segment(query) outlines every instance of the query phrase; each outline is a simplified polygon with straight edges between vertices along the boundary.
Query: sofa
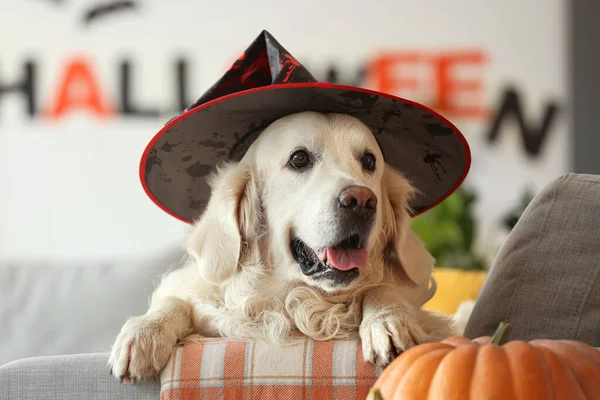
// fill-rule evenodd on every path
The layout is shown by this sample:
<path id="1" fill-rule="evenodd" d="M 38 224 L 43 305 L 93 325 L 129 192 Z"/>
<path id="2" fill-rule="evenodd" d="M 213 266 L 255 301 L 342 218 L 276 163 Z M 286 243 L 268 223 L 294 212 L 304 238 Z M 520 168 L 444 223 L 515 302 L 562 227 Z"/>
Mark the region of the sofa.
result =
<path id="1" fill-rule="evenodd" d="M 283 374 L 288 367 L 293 369 L 296 351 L 298 360 L 305 360 L 320 347 L 330 352 L 327 380 L 317 379 L 314 371 L 324 367 L 313 360 L 311 368 L 298 370 L 294 385 L 305 387 L 306 398 L 360 398 L 375 376 L 374 372 L 360 362 L 360 344 L 353 340 L 333 343 L 303 343 L 304 350 L 257 348 L 255 344 L 219 340 L 197 344 L 205 356 L 201 366 L 214 374 L 227 374 L 227 370 L 240 369 L 240 375 L 228 384 L 213 385 L 214 396 L 201 397 L 198 388 L 182 396 L 183 379 L 172 380 L 173 370 L 182 375 L 182 344 L 176 349 L 167 369 L 156 382 L 121 383 L 109 374 L 107 363 L 109 346 L 127 317 L 145 312 L 148 297 L 158 276 L 183 255 L 181 250 L 160 253 L 145 260 L 124 260 L 107 262 L 94 268 L 73 266 L 69 274 L 64 273 L 65 267 L 42 263 L 25 268 L 12 264 L 0 266 L 0 333 L 0 400 L 83 399 L 242 398 L 249 393 L 259 393 L 260 380 L 242 379 L 248 361 L 240 361 L 234 354 L 247 354 L 250 346 L 264 364 Z M 567 173 L 550 182 L 532 201 L 496 256 L 466 324 L 463 335 L 469 338 L 492 334 L 500 321 L 510 322 L 513 327 L 512 340 L 529 340 L 540 338 L 579 340 L 600 348 L 600 209 L 600 176 Z M 279 398 L 290 398 L 283 389 L 274 389 Z M 361 393 L 352 386 L 362 386 Z M 337 393 L 330 387 L 341 387 Z M 301 374 L 313 374 L 308 379 Z M 27 321 L 36 321 L 35 327 Z"/>

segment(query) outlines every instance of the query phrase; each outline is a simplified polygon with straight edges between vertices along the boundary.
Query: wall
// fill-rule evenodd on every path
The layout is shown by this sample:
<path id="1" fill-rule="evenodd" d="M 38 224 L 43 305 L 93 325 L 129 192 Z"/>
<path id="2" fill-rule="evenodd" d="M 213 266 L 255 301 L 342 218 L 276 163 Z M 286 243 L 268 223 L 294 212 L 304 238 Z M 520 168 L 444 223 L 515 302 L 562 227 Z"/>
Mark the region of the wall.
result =
<path id="1" fill-rule="evenodd" d="M 31 0 L 0 5 L 0 25 L 5 33 L 0 38 L 0 258 L 90 258 L 135 255 L 178 244 L 188 227 L 159 210 L 144 194 L 138 179 L 138 161 L 147 142 L 179 108 L 182 96 L 190 103 L 215 81 L 262 29 L 267 29 L 320 79 L 333 78 L 330 67 L 334 67 L 339 81 L 383 90 L 431 105 L 462 128 L 472 148 L 473 166 L 466 183 L 479 191 L 478 213 L 481 217 L 479 246 L 492 255 L 505 234 L 498 222 L 528 184 L 537 190 L 555 176 L 570 169 L 570 149 L 565 12 L 561 0 L 483 2 L 474 0 L 417 2 L 400 0 L 379 0 L 374 7 L 362 2 L 306 0 L 289 5 L 259 0 L 222 2 L 160 1 L 156 0 L 121 2 L 120 11 L 93 13 L 96 1 L 71 1 Z M 508 105 L 496 131 L 497 140 L 490 142 L 489 133 L 502 104 Z M 370 72 L 360 79 L 358 72 L 367 64 Z M 522 111 L 524 126 L 516 122 L 518 111 Z M 548 124 L 541 123 L 548 112 Z"/>

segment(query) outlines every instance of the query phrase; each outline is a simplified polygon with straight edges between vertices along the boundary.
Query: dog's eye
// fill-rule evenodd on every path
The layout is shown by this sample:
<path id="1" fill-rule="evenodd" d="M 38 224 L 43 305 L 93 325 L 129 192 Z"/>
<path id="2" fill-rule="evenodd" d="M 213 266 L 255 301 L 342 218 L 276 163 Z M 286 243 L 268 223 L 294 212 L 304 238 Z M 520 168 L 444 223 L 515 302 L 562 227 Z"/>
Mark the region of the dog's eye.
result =
<path id="1" fill-rule="evenodd" d="M 290 166 L 294 168 L 299 169 L 306 167 L 310 162 L 310 158 L 307 152 L 303 150 L 298 150 L 293 153 L 290 158 L 289 161 Z"/>
<path id="2" fill-rule="evenodd" d="M 365 153 L 361 158 L 361 163 L 363 168 L 368 171 L 371 172 L 375 170 L 376 161 L 374 155 L 370 153 Z"/>

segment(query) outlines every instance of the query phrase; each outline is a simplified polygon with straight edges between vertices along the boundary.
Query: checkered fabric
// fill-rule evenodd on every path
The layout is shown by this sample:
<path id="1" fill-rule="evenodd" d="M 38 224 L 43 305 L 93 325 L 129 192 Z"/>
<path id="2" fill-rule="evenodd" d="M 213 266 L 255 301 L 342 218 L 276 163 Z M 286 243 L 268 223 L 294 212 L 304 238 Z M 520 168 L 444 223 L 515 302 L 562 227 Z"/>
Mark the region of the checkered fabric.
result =
<path id="1" fill-rule="evenodd" d="M 176 347 L 174 354 L 161 375 L 161 400 L 222 399 L 230 400 L 243 399 L 258 399 L 269 400 L 274 399 L 297 400 L 305 399 L 324 400 L 333 399 L 354 400 L 364 400 L 378 376 L 374 366 L 364 361 L 359 340 L 345 340 L 315 341 L 307 339 L 301 339 L 288 346 L 282 347 L 251 341 L 224 339 L 205 339 L 196 343 L 190 343 Z"/>

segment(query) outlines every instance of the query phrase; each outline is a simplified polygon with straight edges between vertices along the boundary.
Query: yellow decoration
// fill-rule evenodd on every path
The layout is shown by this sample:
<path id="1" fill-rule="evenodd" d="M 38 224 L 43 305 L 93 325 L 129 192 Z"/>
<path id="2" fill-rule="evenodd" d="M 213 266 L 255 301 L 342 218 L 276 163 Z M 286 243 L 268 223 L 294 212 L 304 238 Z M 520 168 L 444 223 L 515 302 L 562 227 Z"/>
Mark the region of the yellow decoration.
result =
<path id="1" fill-rule="evenodd" d="M 476 300 L 487 276 L 487 271 L 476 271 L 445 268 L 436 268 L 434 271 L 434 276 L 437 282 L 437 289 L 436 293 L 432 299 L 424 305 L 425 309 L 452 315 L 456 312 L 460 304 L 465 301 Z"/>

